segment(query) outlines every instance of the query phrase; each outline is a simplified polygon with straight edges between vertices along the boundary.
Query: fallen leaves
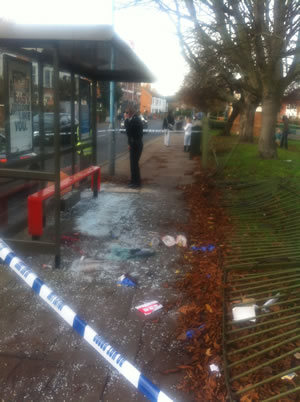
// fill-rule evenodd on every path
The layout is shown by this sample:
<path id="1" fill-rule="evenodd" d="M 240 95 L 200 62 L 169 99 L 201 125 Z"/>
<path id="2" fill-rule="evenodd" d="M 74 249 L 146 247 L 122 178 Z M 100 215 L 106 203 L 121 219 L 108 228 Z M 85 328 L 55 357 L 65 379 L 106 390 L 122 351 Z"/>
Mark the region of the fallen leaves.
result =
<path id="1" fill-rule="evenodd" d="M 205 304 L 205 307 L 208 312 L 213 313 L 213 311 L 210 305 L 209 304 Z"/>
<path id="2" fill-rule="evenodd" d="M 223 210 L 219 205 L 219 194 L 211 179 L 202 174 L 198 179 L 198 183 L 187 187 L 185 191 L 185 197 L 190 215 L 190 220 L 186 226 L 178 228 L 180 232 L 186 233 L 192 244 L 203 245 L 211 245 L 215 248 L 213 252 L 204 251 L 197 252 L 186 249 L 182 251 L 182 266 L 189 266 L 189 270 L 182 279 L 178 281 L 176 285 L 184 294 L 181 307 L 177 308 L 179 325 L 176 337 L 182 344 L 189 356 L 189 364 L 178 366 L 184 373 L 184 380 L 176 387 L 192 395 L 194 401 L 224 401 L 228 398 L 222 371 L 222 337 L 221 328 L 223 307 L 222 302 L 223 282 L 222 277 L 221 258 L 227 251 L 225 240 L 231 227 Z M 220 368 L 220 373 L 210 372 L 210 364 L 214 364 Z M 192 336 L 186 336 L 191 332 Z"/>

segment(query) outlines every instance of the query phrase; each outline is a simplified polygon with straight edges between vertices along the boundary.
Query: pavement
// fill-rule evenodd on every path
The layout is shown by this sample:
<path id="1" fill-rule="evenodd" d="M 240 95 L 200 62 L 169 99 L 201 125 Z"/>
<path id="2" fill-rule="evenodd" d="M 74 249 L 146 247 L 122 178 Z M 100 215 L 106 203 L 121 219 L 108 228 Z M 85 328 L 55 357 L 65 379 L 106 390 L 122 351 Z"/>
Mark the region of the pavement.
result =
<path id="1" fill-rule="evenodd" d="M 116 173 L 114 179 L 103 183 L 98 199 L 93 199 L 89 189 L 82 191 L 80 202 L 70 211 L 63 212 L 61 216 L 64 240 L 62 247 L 62 269 L 53 269 L 53 257 L 44 255 L 23 256 L 15 251 L 50 288 L 58 295 L 83 319 L 174 401 L 190 401 L 189 397 L 176 387 L 181 378 L 180 373 L 171 371 L 179 364 L 186 364 L 189 358 L 184 351 L 184 342 L 176 338 L 177 308 L 171 306 L 183 296 L 172 285 L 190 268 L 179 263 L 181 250 L 178 246 L 168 247 L 162 243 L 150 247 L 151 240 L 166 235 L 176 236 L 181 225 L 187 223 L 190 214 L 186 208 L 181 187 L 194 182 L 195 164 L 183 150 L 183 135 L 172 133 L 170 147 L 164 147 L 162 135 L 145 144 L 140 164 L 143 186 L 141 190 L 129 190 L 125 184 L 129 177 L 128 153 L 124 154 L 116 161 Z M 41 299 L 7 267 L 1 266 L 0 275 L 0 401 L 30 401 L 141 402 L 147 400 L 135 388 L 99 355 Z M 145 318 L 134 307 L 153 300 L 160 302 L 164 308 Z M 155 255 L 128 259 L 128 251 L 135 248 L 150 249 Z M 123 274 L 129 274 L 137 284 L 136 289 L 117 285 L 118 277 Z M 53 237 L 53 218 L 47 218 L 47 226 L 43 240 Z M 102 167 L 103 177 L 107 176 L 108 165 Z M 29 237 L 24 231 L 20 238 Z"/>

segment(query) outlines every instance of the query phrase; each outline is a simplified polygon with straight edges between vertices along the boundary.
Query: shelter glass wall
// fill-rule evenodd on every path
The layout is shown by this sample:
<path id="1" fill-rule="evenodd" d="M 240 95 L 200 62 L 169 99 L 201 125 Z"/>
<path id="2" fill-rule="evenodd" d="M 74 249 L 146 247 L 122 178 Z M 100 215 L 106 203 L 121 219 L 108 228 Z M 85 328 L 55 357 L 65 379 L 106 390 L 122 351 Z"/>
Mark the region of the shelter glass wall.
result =
<path id="1" fill-rule="evenodd" d="M 8 168 L 49 172 L 53 172 L 55 167 L 54 130 L 54 92 L 53 69 L 51 65 L 39 63 L 37 59 L 25 56 L 21 49 L 20 53 L 12 54 L 0 50 L 0 168 Z M 70 72 L 59 71 L 60 164 L 61 168 L 61 178 L 71 174 L 91 164 L 91 153 L 92 146 L 76 150 L 77 144 L 85 146 L 91 143 L 91 109 L 90 105 L 91 95 L 91 82 L 85 78 L 74 74 L 74 118 L 75 134 L 73 140 L 71 135 L 72 121 L 71 117 L 72 101 L 72 81 Z M 51 182 L 2 177 L 0 181 L 0 236 L 5 236 L 17 233 L 21 227 L 27 228 L 27 196 L 46 186 L 51 185 Z M 25 76 L 27 67 L 30 72 L 30 77 Z M 7 64 L 7 57 L 11 63 Z"/>

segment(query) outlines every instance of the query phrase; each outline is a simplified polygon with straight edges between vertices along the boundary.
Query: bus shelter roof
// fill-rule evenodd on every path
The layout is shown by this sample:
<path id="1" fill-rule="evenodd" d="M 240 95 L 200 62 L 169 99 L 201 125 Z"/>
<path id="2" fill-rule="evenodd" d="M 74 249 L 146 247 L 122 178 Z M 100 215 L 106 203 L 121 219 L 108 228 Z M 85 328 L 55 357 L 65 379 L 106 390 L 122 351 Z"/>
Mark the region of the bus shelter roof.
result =
<path id="1" fill-rule="evenodd" d="M 153 82 L 155 79 L 152 73 L 136 55 L 132 49 L 115 33 L 111 25 L 26 25 L 20 24 L 2 23 L 0 26 L 0 47 L 11 52 L 18 52 L 22 49 L 23 54 L 51 65 L 53 60 L 52 50 L 55 46 L 58 52 L 60 68 L 93 79 L 104 81 L 139 82 Z M 113 53 L 113 64 L 112 61 L 112 51 Z"/>

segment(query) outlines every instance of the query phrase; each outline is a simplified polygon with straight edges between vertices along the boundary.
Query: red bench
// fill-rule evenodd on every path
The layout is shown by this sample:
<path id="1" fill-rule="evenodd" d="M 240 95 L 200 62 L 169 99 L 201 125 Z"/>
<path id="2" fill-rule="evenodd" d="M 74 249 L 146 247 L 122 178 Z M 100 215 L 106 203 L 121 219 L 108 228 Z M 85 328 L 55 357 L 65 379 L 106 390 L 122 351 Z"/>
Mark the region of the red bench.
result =
<path id="1" fill-rule="evenodd" d="M 43 202 L 50 197 L 54 196 L 55 192 L 55 186 L 54 184 L 37 192 L 33 194 L 28 197 L 28 230 L 31 235 L 35 237 L 41 236 L 43 232 Z M 92 176 L 91 185 L 92 190 L 94 190 L 94 180 L 96 180 L 97 189 L 95 196 L 100 189 L 100 179 L 101 171 L 99 166 L 92 166 L 60 181 L 60 188 L 61 192 L 67 189 L 71 189 L 71 186 L 89 176 Z"/>

